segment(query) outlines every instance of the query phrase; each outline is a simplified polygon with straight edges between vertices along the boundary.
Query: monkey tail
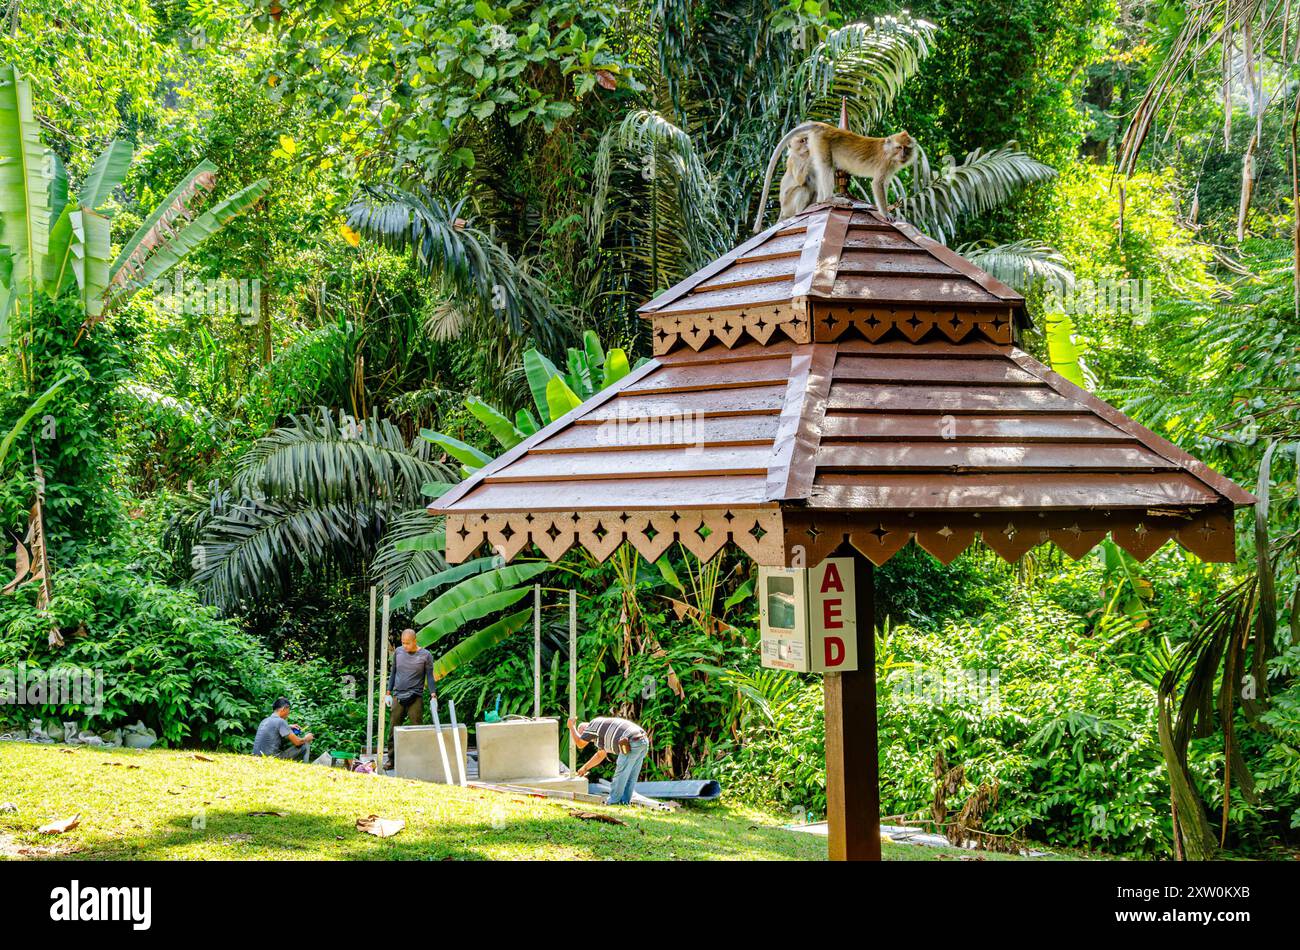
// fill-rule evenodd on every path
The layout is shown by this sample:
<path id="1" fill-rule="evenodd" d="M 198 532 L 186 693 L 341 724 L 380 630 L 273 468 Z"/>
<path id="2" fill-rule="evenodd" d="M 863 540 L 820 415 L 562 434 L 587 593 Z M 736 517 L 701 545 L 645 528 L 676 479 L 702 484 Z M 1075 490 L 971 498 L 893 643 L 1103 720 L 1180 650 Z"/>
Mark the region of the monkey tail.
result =
<path id="1" fill-rule="evenodd" d="M 811 128 L 816 123 L 812 122 L 805 122 L 796 126 L 786 133 L 773 150 L 766 172 L 753 230 L 756 235 L 762 230 L 762 220 L 767 198 L 777 162 L 781 153 L 793 138 Z"/>

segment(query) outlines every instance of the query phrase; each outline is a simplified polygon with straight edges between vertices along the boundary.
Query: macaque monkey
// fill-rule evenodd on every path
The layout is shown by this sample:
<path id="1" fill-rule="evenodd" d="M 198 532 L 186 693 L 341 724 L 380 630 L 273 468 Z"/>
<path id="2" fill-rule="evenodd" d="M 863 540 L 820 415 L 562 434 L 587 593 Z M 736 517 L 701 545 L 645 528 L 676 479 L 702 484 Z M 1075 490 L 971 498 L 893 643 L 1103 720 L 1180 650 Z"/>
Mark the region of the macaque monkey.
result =
<path id="1" fill-rule="evenodd" d="M 888 216 L 888 186 L 894 175 L 915 160 L 919 148 L 906 130 L 884 138 L 866 137 L 819 122 L 805 122 L 789 131 L 774 149 L 767 169 L 754 230 L 760 232 L 763 212 L 777 160 L 783 148 L 789 145 L 786 170 L 781 183 L 781 214 L 783 219 L 804 210 L 809 204 L 828 200 L 834 193 L 836 171 L 841 170 L 858 177 L 870 177 L 877 211 Z"/>

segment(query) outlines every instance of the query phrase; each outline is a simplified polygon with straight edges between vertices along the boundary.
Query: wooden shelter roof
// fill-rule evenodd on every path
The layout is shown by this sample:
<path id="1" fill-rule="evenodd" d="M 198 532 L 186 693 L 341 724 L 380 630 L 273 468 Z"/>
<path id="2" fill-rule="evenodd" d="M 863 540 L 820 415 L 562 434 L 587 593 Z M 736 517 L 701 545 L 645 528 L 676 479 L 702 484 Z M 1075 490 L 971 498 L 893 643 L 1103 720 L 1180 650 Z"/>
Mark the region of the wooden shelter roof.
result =
<path id="1" fill-rule="evenodd" d="M 1235 560 L 1232 510 L 1254 498 L 1183 451 L 1045 367 L 1014 344 L 1017 329 L 1025 325 L 1023 298 L 906 224 L 890 224 L 866 207 L 828 204 L 775 226 L 641 308 L 656 328 L 656 357 L 496 460 L 438 500 L 429 510 L 447 515 L 448 559 L 461 561 L 486 544 L 510 559 L 532 543 L 552 559 L 579 543 L 602 560 L 626 540 L 653 561 L 676 540 L 705 559 L 730 541 L 764 564 L 813 564 L 847 540 L 879 565 L 912 538 L 945 563 L 979 537 L 1009 560 L 1048 540 L 1079 558 L 1106 534 L 1141 559 L 1172 537 L 1207 560 Z"/>

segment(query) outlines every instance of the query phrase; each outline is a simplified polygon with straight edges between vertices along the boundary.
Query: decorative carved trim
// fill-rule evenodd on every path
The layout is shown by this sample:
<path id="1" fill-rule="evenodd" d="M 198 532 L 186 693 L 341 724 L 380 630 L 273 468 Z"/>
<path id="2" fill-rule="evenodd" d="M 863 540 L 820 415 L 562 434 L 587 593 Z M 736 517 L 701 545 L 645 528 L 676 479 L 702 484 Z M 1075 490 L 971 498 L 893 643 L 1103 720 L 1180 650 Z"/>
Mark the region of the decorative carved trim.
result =
<path id="1" fill-rule="evenodd" d="M 955 344 L 969 337 L 977 337 L 999 344 L 1010 344 L 1014 341 L 1011 309 L 969 309 L 866 305 L 818 306 L 814 308 L 813 334 L 815 342 L 834 342 L 851 329 L 872 343 L 896 332 L 915 344 L 936 330 Z"/>
<path id="2" fill-rule="evenodd" d="M 809 343 L 808 322 L 803 308 L 790 304 L 782 304 L 691 314 L 653 314 L 652 319 L 652 333 L 655 356 L 665 355 L 684 342 L 697 352 L 711 340 L 717 340 L 728 348 L 732 348 L 743 335 L 761 344 L 767 344 L 778 327 L 794 343 Z"/>
<path id="3" fill-rule="evenodd" d="M 1042 543 L 1053 543 L 1078 561 L 1109 533 L 1115 542 L 1139 560 L 1145 560 L 1172 538 L 1206 561 L 1224 563 L 1236 560 L 1233 512 L 1229 510 L 1209 509 L 1183 517 L 1167 513 L 1121 510 L 1109 512 L 975 512 L 920 516 L 888 511 L 875 518 L 862 511 L 846 519 L 843 513 L 784 512 L 786 566 L 814 566 L 847 541 L 879 567 L 911 540 L 945 564 L 967 549 L 978 534 L 986 545 L 1011 563 Z"/>
<path id="4" fill-rule="evenodd" d="M 657 560 L 676 540 L 702 560 L 710 560 L 729 542 L 762 565 L 779 566 L 783 556 L 782 512 L 776 507 L 753 509 L 696 509 L 657 511 L 523 512 L 447 514 L 446 519 L 447 561 L 458 564 L 474 555 L 485 543 L 509 562 L 531 543 L 549 560 L 556 561 L 577 543 L 586 549 L 597 561 L 603 562 L 626 540 L 648 561 Z"/>

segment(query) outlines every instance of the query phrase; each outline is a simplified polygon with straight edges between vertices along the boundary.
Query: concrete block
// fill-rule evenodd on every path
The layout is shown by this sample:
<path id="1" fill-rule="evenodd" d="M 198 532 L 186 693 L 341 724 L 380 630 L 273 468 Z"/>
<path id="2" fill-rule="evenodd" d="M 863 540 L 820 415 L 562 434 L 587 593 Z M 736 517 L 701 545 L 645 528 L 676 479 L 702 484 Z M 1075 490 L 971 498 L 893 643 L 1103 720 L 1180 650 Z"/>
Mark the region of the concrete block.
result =
<path id="1" fill-rule="evenodd" d="M 510 783 L 516 779 L 555 779 L 559 777 L 559 723 L 557 719 L 544 718 L 535 720 L 512 719 L 494 723 L 479 722 L 476 726 L 476 741 L 478 753 L 479 777 L 480 781 Z"/>
<path id="2" fill-rule="evenodd" d="M 459 784 L 459 776 L 456 763 L 455 742 L 451 725 L 443 725 L 441 729 L 451 775 L 444 775 L 441 753 L 438 746 L 437 727 L 433 725 L 402 726 L 394 728 L 394 776 L 448 784 Z M 462 724 L 457 727 L 462 758 L 468 748 L 467 728 Z"/>

